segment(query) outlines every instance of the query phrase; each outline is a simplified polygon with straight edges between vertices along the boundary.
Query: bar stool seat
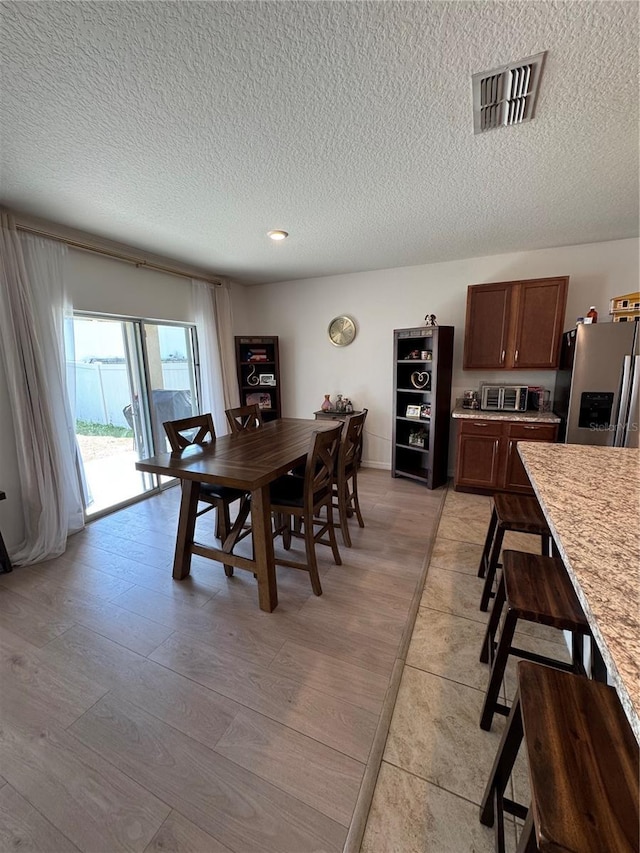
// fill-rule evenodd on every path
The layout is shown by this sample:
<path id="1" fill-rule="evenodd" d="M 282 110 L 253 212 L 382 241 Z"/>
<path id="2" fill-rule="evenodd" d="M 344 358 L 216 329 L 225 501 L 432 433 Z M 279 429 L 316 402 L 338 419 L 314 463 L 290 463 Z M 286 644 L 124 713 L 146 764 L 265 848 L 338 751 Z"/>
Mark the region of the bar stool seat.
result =
<path id="1" fill-rule="evenodd" d="M 512 655 L 580 673 L 585 673 L 582 658 L 582 638 L 590 635 L 589 625 L 561 559 L 509 550 L 504 551 L 504 566 L 480 655 L 481 662 L 492 664 L 480 722 L 481 729 L 490 730 L 494 713 L 509 714 L 509 707 L 497 701 L 509 656 Z M 571 632 L 578 640 L 573 643 L 573 660 L 571 664 L 512 646 L 519 619 Z M 495 639 L 505 603 L 507 610 L 498 643 Z"/>
<path id="2" fill-rule="evenodd" d="M 496 570 L 500 567 L 499 558 L 505 532 L 510 531 L 541 536 L 542 551 L 549 550 L 551 541 L 550 531 L 536 497 L 505 493 L 496 493 L 493 498 L 493 509 L 478 571 L 478 577 L 485 578 L 480 605 L 482 611 L 487 611 L 490 599 L 493 595 L 492 591 Z"/>
<path id="3" fill-rule="evenodd" d="M 481 805 L 480 820 L 486 826 L 495 826 L 496 851 L 504 852 L 504 813 L 527 816 L 518 847 L 519 853 L 570 851 L 578 853 L 637 853 L 639 846 L 640 809 L 639 798 L 640 751 L 614 687 L 529 662 L 519 662 L 518 667 L 518 693 L 499 747 Z M 528 759 L 531 794 L 530 809 L 503 797 L 523 736 Z"/>

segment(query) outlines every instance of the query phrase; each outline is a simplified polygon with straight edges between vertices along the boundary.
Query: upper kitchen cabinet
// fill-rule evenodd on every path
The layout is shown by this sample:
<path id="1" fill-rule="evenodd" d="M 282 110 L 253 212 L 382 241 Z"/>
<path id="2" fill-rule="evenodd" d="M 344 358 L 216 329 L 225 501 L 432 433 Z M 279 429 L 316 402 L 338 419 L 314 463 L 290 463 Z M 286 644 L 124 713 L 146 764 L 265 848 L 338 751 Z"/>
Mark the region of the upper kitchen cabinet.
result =
<path id="1" fill-rule="evenodd" d="M 550 278 L 475 285 L 468 287 L 463 367 L 467 369 L 558 369 L 569 277 Z"/>
<path id="2" fill-rule="evenodd" d="M 505 358 L 508 345 L 509 324 L 513 292 L 512 283 L 495 283 L 497 284 L 475 285 L 468 287 L 464 348 L 463 369 L 492 369 L 505 367 Z"/>

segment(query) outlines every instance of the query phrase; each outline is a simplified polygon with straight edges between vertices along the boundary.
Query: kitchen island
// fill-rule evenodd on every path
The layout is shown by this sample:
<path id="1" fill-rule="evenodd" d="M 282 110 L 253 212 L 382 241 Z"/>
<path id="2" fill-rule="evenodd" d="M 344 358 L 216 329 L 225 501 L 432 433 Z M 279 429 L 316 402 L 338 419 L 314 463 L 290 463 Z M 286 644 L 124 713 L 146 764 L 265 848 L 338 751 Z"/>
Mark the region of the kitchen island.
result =
<path id="1" fill-rule="evenodd" d="M 636 737 L 640 741 L 640 453 L 637 449 L 526 442 L 518 442 L 518 450 L 586 616 L 607 668 L 610 682 L 616 689 Z"/>

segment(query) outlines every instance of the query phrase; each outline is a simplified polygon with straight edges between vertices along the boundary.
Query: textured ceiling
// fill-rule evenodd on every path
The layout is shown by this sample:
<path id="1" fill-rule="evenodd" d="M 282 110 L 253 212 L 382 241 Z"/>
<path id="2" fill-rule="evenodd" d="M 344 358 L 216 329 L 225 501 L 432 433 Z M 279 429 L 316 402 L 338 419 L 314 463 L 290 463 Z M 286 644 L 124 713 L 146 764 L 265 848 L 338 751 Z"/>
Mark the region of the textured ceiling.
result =
<path id="1" fill-rule="evenodd" d="M 638 234 L 638 5 L 634 2 L 128 2 L 10 2 L 1 4 L 3 60 L 0 201 L 9 207 L 195 264 L 243 282 L 261 282 L 415 264 L 512 251 L 630 237 Z M 548 51 L 535 120 L 526 125 L 473 136 L 470 75 L 541 51 Z M 275 245 L 264 236 L 274 227 L 289 230 L 290 239 Z"/>

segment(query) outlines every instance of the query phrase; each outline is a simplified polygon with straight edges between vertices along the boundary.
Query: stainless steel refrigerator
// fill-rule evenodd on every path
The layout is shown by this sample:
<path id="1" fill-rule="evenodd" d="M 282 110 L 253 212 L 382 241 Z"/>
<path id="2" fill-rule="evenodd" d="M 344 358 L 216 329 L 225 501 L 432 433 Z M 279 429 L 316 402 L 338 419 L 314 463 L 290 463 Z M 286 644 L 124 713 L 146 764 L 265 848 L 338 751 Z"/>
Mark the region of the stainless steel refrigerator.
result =
<path id="1" fill-rule="evenodd" d="M 561 359 L 561 368 L 557 375 L 554 405 L 554 410 L 562 419 L 561 437 L 566 443 L 626 447 L 639 447 L 640 325 L 636 322 L 624 323 L 601 323 L 579 326 L 564 334 Z"/>

